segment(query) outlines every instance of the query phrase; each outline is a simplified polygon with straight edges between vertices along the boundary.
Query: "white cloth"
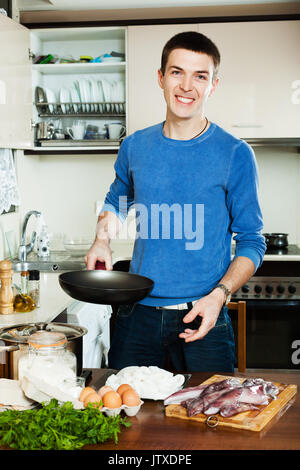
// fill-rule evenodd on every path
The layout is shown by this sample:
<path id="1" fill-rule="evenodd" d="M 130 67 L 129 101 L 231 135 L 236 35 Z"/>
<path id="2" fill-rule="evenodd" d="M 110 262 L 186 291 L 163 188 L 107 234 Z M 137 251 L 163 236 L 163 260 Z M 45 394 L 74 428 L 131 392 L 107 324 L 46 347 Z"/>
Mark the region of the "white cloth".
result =
<path id="1" fill-rule="evenodd" d="M 0 149 L 0 215 L 4 210 L 8 211 L 11 205 L 20 205 L 20 198 L 16 175 L 15 167 L 13 157 L 12 150 L 8 149 Z"/>
<path id="2" fill-rule="evenodd" d="M 74 323 L 86 328 L 89 332 L 83 336 L 83 357 L 82 364 L 83 368 L 100 368 L 102 364 L 102 359 L 105 358 L 105 366 L 108 366 L 108 353 L 110 346 L 110 320 L 112 309 L 110 305 L 95 304 L 75 301 L 67 309 L 68 323 Z"/>

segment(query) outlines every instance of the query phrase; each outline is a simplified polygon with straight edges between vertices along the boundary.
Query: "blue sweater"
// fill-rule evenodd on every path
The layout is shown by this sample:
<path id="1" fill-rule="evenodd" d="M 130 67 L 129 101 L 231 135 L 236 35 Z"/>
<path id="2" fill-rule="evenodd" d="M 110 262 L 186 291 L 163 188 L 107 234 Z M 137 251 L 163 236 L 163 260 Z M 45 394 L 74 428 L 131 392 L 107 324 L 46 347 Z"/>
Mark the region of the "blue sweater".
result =
<path id="1" fill-rule="evenodd" d="M 116 177 L 106 197 L 102 210 L 114 211 L 123 222 L 130 207 L 134 207 L 136 211 L 137 235 L 129 271 L 146 276 L 154 280 L 154 287 L 150 295 L 140 302 L 145 305 L 160 306 L 176 304 L 195 300 L 209 293 L 226 272 L 231 261 L 231 242 L 233 234 L 236 245 L 235 256 L 244 256 L 250 258 L 257 269 L 262 262 L 266 247 L 262 233 L 263 223 L 258 198 L 258 183 L 257 168 L 254 153 L 247 143 L 231 135 L 213 123 L 203 135 L 198 138 L 189 140 L 177 140 L 164 137 L 161 123 L 134 133 L 126 138 L 121 145 L 115 165 Z"/>

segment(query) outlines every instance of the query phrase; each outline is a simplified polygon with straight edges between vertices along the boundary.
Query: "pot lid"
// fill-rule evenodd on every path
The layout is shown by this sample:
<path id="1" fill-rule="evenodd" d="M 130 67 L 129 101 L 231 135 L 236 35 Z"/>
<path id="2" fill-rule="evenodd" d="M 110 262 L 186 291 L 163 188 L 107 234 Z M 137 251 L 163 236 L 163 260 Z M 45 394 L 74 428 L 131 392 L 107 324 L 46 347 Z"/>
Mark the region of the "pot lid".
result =
<path id="1" fill-rule="evenodd" d="M 61 333 L 65 335 L 68 341 L 84 336 L 88 331 L 87 329 L 81 326 L 72 324 L 62 323 L 45 323 L 41 322 L 39 323 L 21 324 L 0 328 L 0 339 L 9 342 L 18 343 L 22 343 L 27 344 L 29 336 L 37 332 L 42 331 L 54 332 Z"/>

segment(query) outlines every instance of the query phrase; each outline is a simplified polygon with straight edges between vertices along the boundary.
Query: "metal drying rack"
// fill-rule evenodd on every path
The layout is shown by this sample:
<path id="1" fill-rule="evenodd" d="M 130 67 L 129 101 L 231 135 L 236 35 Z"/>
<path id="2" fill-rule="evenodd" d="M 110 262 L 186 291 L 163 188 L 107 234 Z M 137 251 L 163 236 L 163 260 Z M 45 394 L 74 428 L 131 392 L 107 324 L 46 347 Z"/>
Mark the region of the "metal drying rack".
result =
<path id="1" fill-rule="evenodd" d="M 67 102 L 63 103 L 59 102 L 38 102 L 40 103 L 35 103 L 39 117 L 95 117 L 93 116 L 102 117 L 125 117 L 125 102 L 79 102 L 75 103 L 71 102 Z M 63 105 L 65 108 L 65 113 L 63 110 Z M 53 110 L 49 107 L 53 106 Z"/>

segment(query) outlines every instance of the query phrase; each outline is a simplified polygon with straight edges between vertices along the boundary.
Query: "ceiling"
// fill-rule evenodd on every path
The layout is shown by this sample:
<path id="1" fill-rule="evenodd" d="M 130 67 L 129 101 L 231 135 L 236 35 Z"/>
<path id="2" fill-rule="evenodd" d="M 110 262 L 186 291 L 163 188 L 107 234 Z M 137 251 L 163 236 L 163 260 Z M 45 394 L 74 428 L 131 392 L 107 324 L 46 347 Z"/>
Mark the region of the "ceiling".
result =
<path id="1" fill-rule="evenodd" d="M 247 5 L 257 4 L 257 5 L 281 3 L 282 4 L 289 3 L 289 0 L 142 0 L 144 1 L 138 0 L 18 0 L 18 7 L 20 11 L 57 10 L 90 10 L 137 9 L 187 7 L 212 6 Z"/>

